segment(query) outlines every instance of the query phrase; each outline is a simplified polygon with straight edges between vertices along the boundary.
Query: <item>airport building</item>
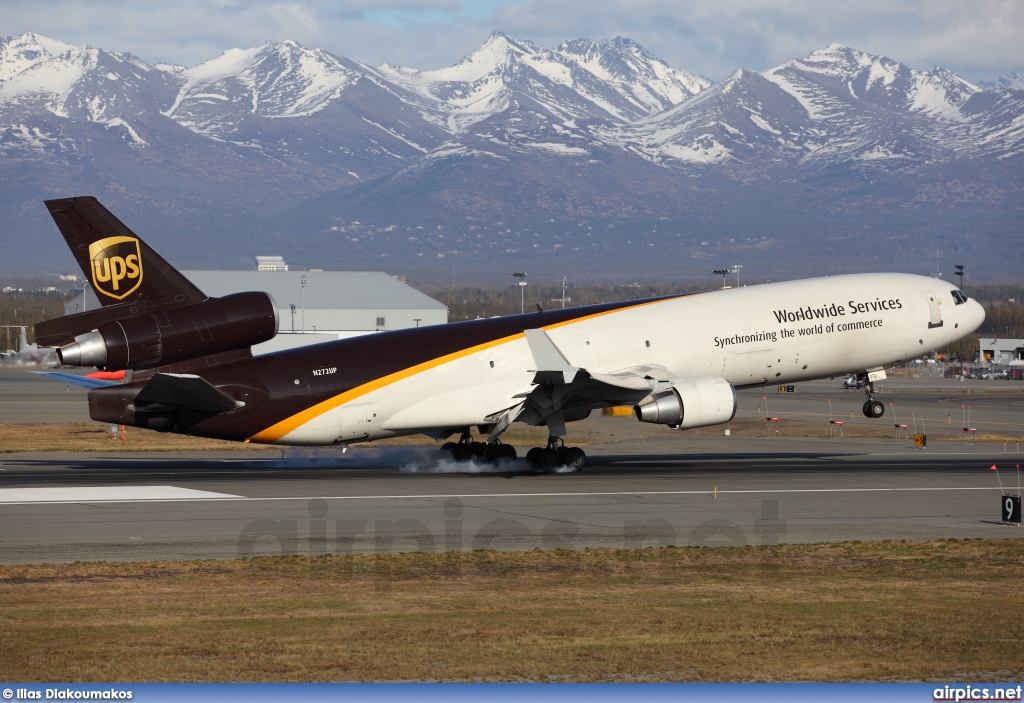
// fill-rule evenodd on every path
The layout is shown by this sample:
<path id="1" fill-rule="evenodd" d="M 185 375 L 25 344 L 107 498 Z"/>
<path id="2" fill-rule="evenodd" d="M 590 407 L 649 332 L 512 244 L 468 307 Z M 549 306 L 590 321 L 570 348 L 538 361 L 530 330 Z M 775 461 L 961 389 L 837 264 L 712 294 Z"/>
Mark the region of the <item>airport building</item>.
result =
<path id="1" fill-rule="evenodd" d="M 979 340 L 979 354 L 978 363 L 985 363 L 993 365 L 1020 365 L 1024 360 L 1024 339 L 1004 339 L 984 337 Z"/>
<path id="2" fill-rule="evenodd" d="M 251 271 L 186 270 L 181 273 L 207 295 L 217 297 L 248 291 L 264 291 L 272 296 L 278 307 L 278 337 L 254 347 L 253 353 L 258 354 L 377 332 L 447 323 L 448 309 L 443 304 L 384 272 L 301 271 L 281 270 L 285 266 L 282 261 L 275 270 Z M 65 305 L 65 315 L 101 307 L 96 294 L 86 282 L 86 287 Z"/>

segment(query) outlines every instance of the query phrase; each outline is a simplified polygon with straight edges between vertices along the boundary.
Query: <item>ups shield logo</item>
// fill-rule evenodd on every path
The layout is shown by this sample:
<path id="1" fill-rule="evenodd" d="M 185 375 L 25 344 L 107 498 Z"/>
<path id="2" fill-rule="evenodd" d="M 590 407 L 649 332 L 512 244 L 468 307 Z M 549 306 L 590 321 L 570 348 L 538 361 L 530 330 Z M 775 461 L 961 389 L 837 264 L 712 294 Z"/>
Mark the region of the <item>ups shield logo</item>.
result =
<path id="1" fill-rule="evenodd" d="M 90 244 L 89 251 L 91 263 L 91 278 L 95 290 L 104 295 L 121 301 L 138 289 L 143 281 L 143 273 L 139 243 L 137 239 L 130 237 L 118 236 L 102 239 Z"/>

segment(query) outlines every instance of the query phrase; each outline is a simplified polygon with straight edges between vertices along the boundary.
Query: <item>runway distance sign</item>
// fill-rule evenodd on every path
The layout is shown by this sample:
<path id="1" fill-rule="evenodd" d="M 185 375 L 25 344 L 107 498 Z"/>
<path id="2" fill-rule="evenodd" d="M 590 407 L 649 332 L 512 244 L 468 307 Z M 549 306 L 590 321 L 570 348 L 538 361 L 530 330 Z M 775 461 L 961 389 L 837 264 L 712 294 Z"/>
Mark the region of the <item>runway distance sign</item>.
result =
<path id="1" fill-rule="evenodd" d="M 1021 523 L 1021 497 L 1017 495 L 1004 494 L 1001 498 L 1002 521 L 1005 523 L 1010 523 L 1018 525 Z"/>

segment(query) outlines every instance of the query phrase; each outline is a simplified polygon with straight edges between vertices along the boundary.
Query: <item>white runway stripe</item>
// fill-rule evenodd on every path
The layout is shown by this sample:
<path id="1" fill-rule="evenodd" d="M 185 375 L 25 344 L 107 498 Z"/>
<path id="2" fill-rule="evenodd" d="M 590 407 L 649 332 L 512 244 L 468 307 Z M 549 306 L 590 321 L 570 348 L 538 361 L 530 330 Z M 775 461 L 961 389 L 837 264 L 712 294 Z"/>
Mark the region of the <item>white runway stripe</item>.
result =
<path id="1" fill-rule="evenodd" d="M 0 489 L 0 503 L 9 505 L 26 504 L 167 502 L 203 501 L 208 502 L 258 502 L 307 501 L 317 498 L 328 500 L 418 500 L 461 498 L 532 498 L 545 497 L 558 498 L 638 496 L 712 495 L 713 488 L 702 490 L 672 491 L 569 492 L 527 493 L 445 494 L 369 495 L 246 497 L 166 486 L 125 487 L 91 488 L 73 487 Z M 971 487 L 848 488 L 826 489 L 772 489 L 718 490 L 717 495 L 764 494 L 853 493 L 982 491 L 999 491 L 998 487 Z"/>
<path id="2" fill-rule="evenodd" d="M 204 491 L 165 485 L 166 486 L 123 486 L 10 488 L 0 489 L 0 504 L 69 503 L 117 502 L 170 501 L 191 501 L 215 499 L 240 498 L 234 495 Z"/>

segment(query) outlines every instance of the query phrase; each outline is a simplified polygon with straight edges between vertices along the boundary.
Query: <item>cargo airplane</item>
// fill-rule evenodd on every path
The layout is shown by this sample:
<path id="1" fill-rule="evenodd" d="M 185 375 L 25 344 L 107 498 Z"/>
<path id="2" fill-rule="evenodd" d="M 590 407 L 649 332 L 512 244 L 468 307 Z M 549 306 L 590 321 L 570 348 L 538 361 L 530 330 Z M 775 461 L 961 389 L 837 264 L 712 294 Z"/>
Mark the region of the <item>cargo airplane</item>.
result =
<path id="1" fill-rule="evenodd" d="M 946 346 L 978 329 L 985 310 L 953 285 L 933 278 L 897 273 L 855 274 L 562 309 L 387 332 L 253 356 L 251 346 L 273 338 L 278 330 L 277 305 L 266 292 L 246 292 L 215 298 L 206 296 L 91 196 L 46 201 L 47 207 L 103 305 L 98 309 L 40 322 L 36 327 L 38 343 L 55 347 L 62 364 L 128 372 L 127 383 L 63 374 L 88 387 L 89 416 L 98 421 L 227 440 L 288 445 L 341 445 L 417 433 L 448 441 L 442 448 L 459 460 L 515 458 L 517 452 L 499 438 L 513 422 L 549 428 L 547 445 L 531 449 L 527 457 L 534 466 L 582 468 L 587 458 L 582 450 L 564 445 L 567 424 L 607 406 L 632 405 L 636 420 L 682 430 L 725 423 L 735 417 L 738 389 L 854 374 L 867 396 L 862 410 L 868 418 L 882 417 L 886 406 L 873 395 L 886 367 Z M 473 427 L 488 438 L 485 442 L 472 441 Z"/>

